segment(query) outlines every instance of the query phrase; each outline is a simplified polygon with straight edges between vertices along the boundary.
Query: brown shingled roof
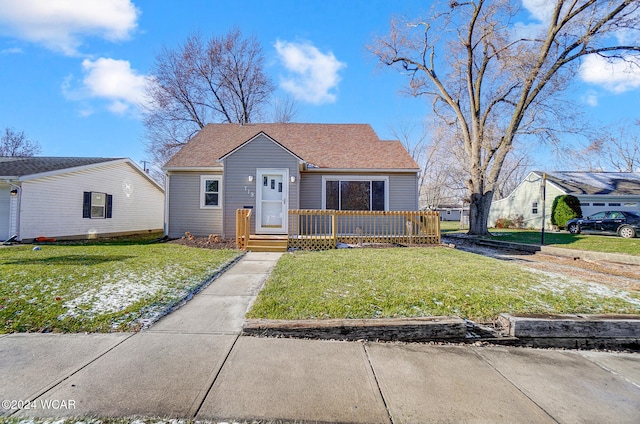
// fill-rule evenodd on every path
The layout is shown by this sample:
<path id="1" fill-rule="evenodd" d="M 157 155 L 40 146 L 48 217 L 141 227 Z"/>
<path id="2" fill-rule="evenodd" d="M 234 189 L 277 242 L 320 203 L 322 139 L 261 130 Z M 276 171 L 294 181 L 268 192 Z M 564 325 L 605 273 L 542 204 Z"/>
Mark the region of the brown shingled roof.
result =
<path id="1" fill-rule="evenodd" d="M 214 167 L 221 166 L 219 159 L 262 132 L 311 165 L 321 168 L 346 169 L 418 169 L 419 167 L 399 141 L 386 141 L 380 140 L 370 125 L 366 124 L 293 124 L 208 124 L 165 164 L 165 168 L 190 167 Z"/>

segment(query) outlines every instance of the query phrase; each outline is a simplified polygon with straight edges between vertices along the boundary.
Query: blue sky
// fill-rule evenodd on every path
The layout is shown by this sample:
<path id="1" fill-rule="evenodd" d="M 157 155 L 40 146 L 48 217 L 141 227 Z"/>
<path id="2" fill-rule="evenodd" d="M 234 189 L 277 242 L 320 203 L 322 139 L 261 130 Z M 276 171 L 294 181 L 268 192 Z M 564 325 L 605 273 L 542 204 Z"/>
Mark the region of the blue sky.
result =
<path id="1" fill-rule="evenodd" d="M 143 143 L 143 127 L 137 105 L 142 99 L 145 78 L 149 73 L 156 55 L 164 46 L 175 47 L 197 30 L 205 36 L 226 34 L 235 24 L 246 36 L 255 35 L 262 45 L 266 60 L 266 70 L 278 87 L 276 95 L 293 95 L 297 100 L 299 122 L 346 123 L 370 123 L 382 139 L 393 138 L 390 128 L 402 121 L 419 121 L 429 114 L 430 102 L 397 94 L 407 79 L 390 69 L 380 69 L 365 47 L 377 35 L 386 34 L 392 15 L 415 17 L 426 14 L 430 1 L 334 0 L 209 1 L 122 0 L 0 0 L 0 128 L 13 127 L 40 143 L 43 156 L 86 156 L 129 157 L 138 163 L 149 158 Z M 595 61 L 585 64 L 572 94 L 591 120 L 609 126 L 631 123 L 640 118 L 640 73 L 614 73 Z M 544 0 L 525 0 L 525 9 L 532 20 L 544 16 Z"/>

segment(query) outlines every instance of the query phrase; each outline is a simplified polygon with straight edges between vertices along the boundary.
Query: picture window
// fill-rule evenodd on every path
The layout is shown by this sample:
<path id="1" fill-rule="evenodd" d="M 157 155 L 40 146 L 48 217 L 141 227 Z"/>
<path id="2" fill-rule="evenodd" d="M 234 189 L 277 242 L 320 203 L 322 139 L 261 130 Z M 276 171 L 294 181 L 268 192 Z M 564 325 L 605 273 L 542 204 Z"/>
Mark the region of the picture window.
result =
<path id="1" fill-rule="evenodd" d="M 388 178 L 378 179 L 370 178 L 355 179 L 347 177 L 343 179 L 325 179 L 325 194 L 324 203 L 325 209 L 344 210 L 349 210 L 382 211 L 387 210 L 388 182 Z"/>

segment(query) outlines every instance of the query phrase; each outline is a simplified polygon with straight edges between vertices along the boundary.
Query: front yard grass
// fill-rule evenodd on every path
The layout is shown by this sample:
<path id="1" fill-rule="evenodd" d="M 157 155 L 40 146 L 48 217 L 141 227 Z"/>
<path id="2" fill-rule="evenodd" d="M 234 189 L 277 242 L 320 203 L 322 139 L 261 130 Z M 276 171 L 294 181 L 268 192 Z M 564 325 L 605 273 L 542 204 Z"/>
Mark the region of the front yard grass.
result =
<path id="1" fill-rule="evenodd" d="M 0 333 L 23 332 L 102 332 L 135 330 L 182 299 L 200 285 L 222 265 L 237 256 L 239 252 L 231 250 L 200 249 L 171 244 L 155 244 L 114 242 L 79 245 L 43 245 L 39 251 L 28 245 L 0 248 Z"/>
<path id="2" fill-rule="evenodd" d="M 310 319 L 445 316 L 458 316 L 480 322 L 490 322 L 500 313 L 640 313 L 640 293 L 621 291 L 569 281 L 551 281 L 544 275 L 525 271 L 516 266 L 490 258 L 441 247 L 416 248 L 346 249 L 319 252 L 299 252 L 284 255 L 279 261 L 248 315 L 248 318 L 281 319 Z"/>
<path id="3" fill-rule="evenodd" d="M 620 253 L 634 255 L 640 255 L 640 238 L 628 239 L 615 236 L 607 236 L 580 234 L 576 235 L 565 232 L 553 232 L 547 231 L 545 234 L 545 245 L 557 247 L 589 251 L 612 253 Z M 490 228 L 490 240 L 539 245 L 541 244 L 541 232 L 536 230 L 499 229 Z M 468 229 L 461 229 L 458 221 L 441 221 L 441 232 L 443 236 L 449 233 L 466 233 Z"/>
<path id="4" fill-rule="evenodd" d="M 611 253 L 621 253 L 635 255 L 640 255 L 640 238 L 626 239 L 621 237 L 613 236 L 588 235 L 582 234 L 576 235 L 568 233 L 550 232 L 545 232 L 545 245 L 563 248 Z M 541 235 L 540 231 L 525 230 L 501 230 L 491 229 L 491 240 L 530 244 L 541 244 Z"/>

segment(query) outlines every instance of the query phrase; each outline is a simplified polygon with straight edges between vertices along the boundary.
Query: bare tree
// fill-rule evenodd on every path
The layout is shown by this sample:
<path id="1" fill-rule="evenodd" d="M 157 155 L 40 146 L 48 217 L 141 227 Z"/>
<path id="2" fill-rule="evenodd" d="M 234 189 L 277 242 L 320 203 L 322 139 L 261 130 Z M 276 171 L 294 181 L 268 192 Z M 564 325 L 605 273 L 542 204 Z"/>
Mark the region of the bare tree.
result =
<path id="1" fill-rule="evenodd" d="M 197 132 L 209 123 L 222 122 L 243 124 L 258 120 L 275 87 L 263 71 L 264 56 L 256 37 L 245 39 L 237 27 L 223 36 L 210 38 L 207 42 L 198 34 L 193 34 L 180 46 L 175 49 L 165 48 L 157 55 L 147 89 L 148 104 L 144 119 L 146 131 L 147 149 L 156 163 L 163 164 Z"/>
<path id="2" fill-rule="evenodd" d="M 581 151 L 582 161 L 586 163 L 587 168 L 591 170 L 611 170 L 619 172 L 638 172 L 640 169 L 640 120 L 635 123 L 635 129 L 625 125 L 620 126 L 616 135 L 609 133 L 597 138 L 588 145 L 585 149 Z"/>
<path id="3" fill-rule="evenodd" d="M 419 124 L 404 121 L 398 123 L 390 129 L 396 139 L 400 140 L 406 149 L 420 167 L 420 171 L 418 184 L 420 208 L 434 209 L 445 204 L 461 204 L 464 195 L 460 189 L 460 173 L 463 168 L 455 154 L 457 147 L 454 139 L 435 123 L 430 121 L 425 121 Z"/>
<path id="4" fill-rule="evenodd" d="M 14 129 L 6 127 L 0 139 L 0 157 L 5 156 L 34 156 L 40 153 L 41 149 L 38 142 L 28 139 L 23 131 L 15 131 Z"/>
<path id="5" fill-rule="evenodd" d="M 277 98 L 273 101 L 272 110 L 272 117 L 271 121 L 275 123 L 287 123 L 294 122 L 297 117 L 299 112 L 296 101 L 293 97 L 289 96 Z"/>
<path id="6" fill-rule="evenodd" d="M 494 197 L 497 200 L 504 198 L 511 194 L 524 179 L 529 172 L 533 170 L 531 159 L 526 151 L 514 149 L 508 155 L 504 162 L 503 167 L 497 182 Z"/>
<path id="7" fill-rule="evenodd" d="M 581 59 L 589 55 L 598 55 L 610 61 L 619 60 L 635 61 L 637 66 L 640 46 L 622 41 L 637 39 L 640 22 L 640 2 L 636 0 L 561 0 L 539 4 L 549 6 L 544 24 L 536 31 L 531 27 L 519 30 L 512 24 L 518 11 L 510 0 L 469 0 L 463 2 L 449 1 L 446 7 L 435 9 L 432 17 L 414 22 L 393 20 L 389 35 L 377 39 L 369 49 L 385 65 L 394 67 L 409 76 L 409 92 L 415 96 L 426 96 L 432 99 L 434 112 L 448 125 L 455 125 L 460 136 L 469 177 L 466 183 L 470 196 L 470 234 L 486 234 L 489 210 L 505 161 L 515 142 L 525 134 L 535 134 L 542 137 L 553 137 L 561 108 L 554 103 L 573 78 Z"/>

